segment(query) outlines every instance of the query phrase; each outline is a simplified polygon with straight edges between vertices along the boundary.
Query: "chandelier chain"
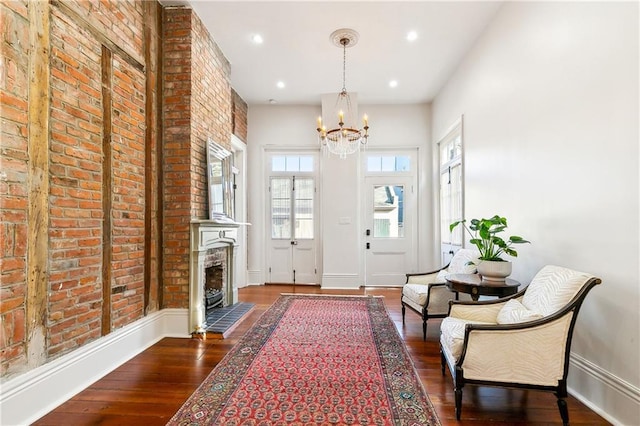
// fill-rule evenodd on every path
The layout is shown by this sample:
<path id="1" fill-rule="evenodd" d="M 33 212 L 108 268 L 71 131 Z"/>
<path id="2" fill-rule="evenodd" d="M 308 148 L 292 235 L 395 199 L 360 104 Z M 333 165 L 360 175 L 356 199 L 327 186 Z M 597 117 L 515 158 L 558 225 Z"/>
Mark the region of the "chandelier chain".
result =
<path id="1" fill-rule="evenodd" d="M 343 83 L 342 92 L 346 94 L 346 47 L 348 43 L 348 40 L 344 40 L 342 41 L 343 49 Z"/>

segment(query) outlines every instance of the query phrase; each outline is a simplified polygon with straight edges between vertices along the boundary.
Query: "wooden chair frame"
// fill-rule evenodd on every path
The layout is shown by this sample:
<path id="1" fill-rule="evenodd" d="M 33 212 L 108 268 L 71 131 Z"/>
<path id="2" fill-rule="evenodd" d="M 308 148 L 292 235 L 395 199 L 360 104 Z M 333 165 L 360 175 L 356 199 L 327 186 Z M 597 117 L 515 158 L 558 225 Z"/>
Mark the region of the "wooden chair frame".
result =
<path id="1" fill-rule="evenodd" d="M 569 424 L 569 418 L 566 400 L 567 395 L 567 378 L 569 366 L 570 350 L 573 332 L 579 310 L 588 292 L 596 285 L 601 283 L 601 279 L 593 277 L 587 281 L 569 303 L 555 313 L 543 318 L 518 324 L 500 325 L 466 324 L 463 347 L 458 361 L 453 365 L 446 357 L 441 342 L 440 345 L 442 374 L 445 375 L 445 365 L 448 365 L 454 382 L 455 406 L 456 419 L 461 420 L 462 390 L 465 384 L 520 388 L 553 392 L 557 398 L 557 403 L 564 426 Z M 481 333 L 486 330 L 493 333 L 502 331 L 509 332 L 520 330 L 525 330 L 551 323 L 572 313 L 572 315 L 565 343 L 564 374 L 556 386 L 545 386 L 521 383 L 479 380 L 464 378 L 464 364 L 470 333 Z M 454 301 L 449 301 L 449 313 L 453 304 L 476 305 L 486 305 L 505 302 L 510 299 L 523 296 L 526 288 L 516 294 L 505 298 L 478 302 Z"/>
<path id="2" fill-rule="evenodd" d="M 422 317 L 423 340 L 426 341 L 427 325 L 428 318 L 445 318 L 449 313 L 437 314 L 429 314 L 428 309 L 432 288 L 446 287 L 446 283 L 429 283 L 426 302 L 422 310 L 418 311 L 412 306 L 401 300 L 402 308 L 402 318 L 403 326 L 405 323 L 405 318 L 406 308 L 408 308 Z M 417 276 L 435 274 L 448 268 L 450 264 L 448 264 L 438 269 L 433 271 L 417 273 L 410 273 L 406 274 L 406 279 L 405 284 L 407 284 L 411 276 Z M 454 294 L 455 300 L 459 300 L 459 296 L 458 292 L 451 292 Z"/>

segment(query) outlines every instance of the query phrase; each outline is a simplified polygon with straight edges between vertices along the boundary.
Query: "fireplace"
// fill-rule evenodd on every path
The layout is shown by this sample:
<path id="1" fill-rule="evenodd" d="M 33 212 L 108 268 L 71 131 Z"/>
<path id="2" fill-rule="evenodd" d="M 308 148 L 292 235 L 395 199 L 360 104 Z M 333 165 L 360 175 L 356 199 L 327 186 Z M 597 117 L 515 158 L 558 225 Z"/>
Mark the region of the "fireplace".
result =
<path id="1" fill-rule="evenodd" d="M 189 312 L 189 325 L 191 333 L 204 333 L 206 329 L 206 315 L 207 309 L 232 305 L 237 302 L 237 289 L 234 284 L 234 255 L 236 247 L 238 224 L 234 223 L 223 223 L 205 220 L 191 222 L 189 293 L 190 297 Z"/>
<path id="2" fill-rule="evenodd" d="M 206 315 L 213 309 L 225 306 L 224 300 L 224 296 L 226 292 L 226 264 L 227 248 L 214 248 L 208 250 L 205 258 L 204 283 L 204 299 Z"/>

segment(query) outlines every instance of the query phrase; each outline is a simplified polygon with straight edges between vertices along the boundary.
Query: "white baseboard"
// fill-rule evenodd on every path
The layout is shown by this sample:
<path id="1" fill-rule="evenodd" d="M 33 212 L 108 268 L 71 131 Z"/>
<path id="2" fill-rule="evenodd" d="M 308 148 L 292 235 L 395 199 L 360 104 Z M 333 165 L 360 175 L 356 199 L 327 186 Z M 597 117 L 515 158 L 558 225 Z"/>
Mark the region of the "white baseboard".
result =
<path id="1" fill-rule="evenodd" d="M 637 425 L 640 418 L 640 388 L 637 387 L 614 375 L 582 357 L 572 352 L 570 356 L 570 369 L 568 377 L 568 389 L 569 393 L 603 418 L 614 425 L 626 425 L 633 426 Z"/>
<path id="2" fill-rule="evenodd" d="M 0 424 L 9 426 L 30 424 L 55 408 L 164 337 L 191 337 L 188 333 L 188 309 L 164 309 L 153 313 L 127 326 L 43 365 L 14 378 L 2 381 L 0 399 Z"/>
<path id="3" fill-rule="evenodd" d="M 360 289 L 360 276 L 357 274 L 338 274 L 326 273 L 322 275 L 321 289 Z"/>

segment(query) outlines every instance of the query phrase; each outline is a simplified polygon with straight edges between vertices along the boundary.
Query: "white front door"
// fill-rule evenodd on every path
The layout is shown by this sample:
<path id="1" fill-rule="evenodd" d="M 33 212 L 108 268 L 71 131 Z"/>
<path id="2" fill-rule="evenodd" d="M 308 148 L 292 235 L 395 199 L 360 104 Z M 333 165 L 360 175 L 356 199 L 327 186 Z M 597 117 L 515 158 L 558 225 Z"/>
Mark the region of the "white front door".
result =
<path id="1" fill-rule="evenodd" d="M 407 165 L 408 170 L 389 170 L 385 175 L 384 170 L 376 175 L 365 176 L 364 195 L 365 255 L 365 285 L 370 286 L 391 286 L 404 284 L 406 279 L 406 273 L 415 271 L 417 263 L 417 238 L 416 234 L 417 200 L 415 189 L 415 175 Z M 381 155 L 382 161 L 386 158 L 401 158 L 397 156 Z M 401 156 L 402 159 L 415 158 L 414 156 Z M 372 164 L 367 164 L 370 170 Z"/>
<path id="2" fill-rule="evenodd" d="M 311 177 L 287 176 L 271 176 L 269 180 L 270 206 L 270 234 L 268 256 L 268 282 L 275 283 L 296 283 L 313 284 L 318 283 L 316 248 L 316 224 L 315 179 Z"/>

